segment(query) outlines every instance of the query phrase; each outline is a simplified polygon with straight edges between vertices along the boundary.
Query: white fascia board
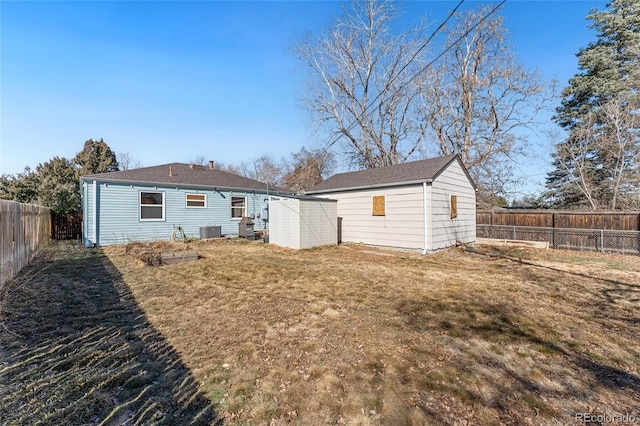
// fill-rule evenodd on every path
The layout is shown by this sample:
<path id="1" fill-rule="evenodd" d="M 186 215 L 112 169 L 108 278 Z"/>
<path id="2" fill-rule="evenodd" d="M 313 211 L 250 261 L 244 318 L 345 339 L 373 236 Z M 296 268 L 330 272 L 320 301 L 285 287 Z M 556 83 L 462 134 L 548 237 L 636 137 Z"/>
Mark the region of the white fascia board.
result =
<path id="1" fill-rule="evenodd" d="M 343 192 L 372 189 L 381 188 L 398 187 L 416 185 L 422 185 L 423 183 L 430 184 L 434 181 L 431 179 L 422 179 L 420 180 L 388 183 L 371 185 L 329 189 L 313 191 L 306 191 L 305 193 L 309 195 L 318 194 L 330 193 Z"/>

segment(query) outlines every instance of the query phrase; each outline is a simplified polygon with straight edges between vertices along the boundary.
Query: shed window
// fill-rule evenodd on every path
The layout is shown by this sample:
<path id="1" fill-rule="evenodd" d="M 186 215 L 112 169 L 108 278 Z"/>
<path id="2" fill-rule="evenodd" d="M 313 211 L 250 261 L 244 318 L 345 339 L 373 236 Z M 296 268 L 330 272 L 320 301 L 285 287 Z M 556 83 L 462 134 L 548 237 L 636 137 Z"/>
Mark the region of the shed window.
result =
<path id="1" fill-rule="evenodd" d="M 187 193 L 186 196 L 186 207 L 189 208 L 206 208 L 206 195 L 204 194 Z"/>
<path id="2" fill-rule="evenodd" d="M 375 216 L 385 216 L 385 196 L 383 195 L 381 196 L 373 196 L 372 205 L 372 215 Z"/>
<path id="3" fill-rule="evenodd" d="M 140 207 L 139 216 L 141 221 L 164 221 L 165 205 L 165 192 L 140 192 Z"/>
<path id="4" fill-rule="evenodd" d="M 239 197 L 231 196 L 231 218 L 233 219 L 237 218 L 239 219 L 245 216 L 246 202 L 246 197 Z"/>
<path id="5" fill-rule="evenodd" d="M 457 209 L 457 196 L 455 195 L 451 195 L 450 198 L 450 215 L 451 219 L 456 218 L 458 214 Z"/>

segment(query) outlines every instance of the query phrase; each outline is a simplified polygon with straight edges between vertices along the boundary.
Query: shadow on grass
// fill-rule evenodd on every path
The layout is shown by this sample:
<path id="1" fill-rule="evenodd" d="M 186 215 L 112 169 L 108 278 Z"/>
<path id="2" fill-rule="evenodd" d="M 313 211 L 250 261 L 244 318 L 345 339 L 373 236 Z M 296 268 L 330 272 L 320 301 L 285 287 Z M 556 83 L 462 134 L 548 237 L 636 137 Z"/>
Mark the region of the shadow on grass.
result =
<path id="1" fill-rule="evenodd" d="M 406 300 L 399 303 L 397 309 L 407 326 L 420 333 L 438 334 L 446 336 L 449 348 L 455 348 L 458 355 L 449 360 L 443 369 L 435 370 L 423 377 L 422 388 L 455 397 L 472 405 L 483 405 L 501 413 L 503 422 L 511 423 L 520 406 L 534 415 L 560 416 L 545 401 L 549 399 L 586 398 L 597 387 L 604 387 L 627 394 L 640 394 L 640 377 L 616 367 L 593 359 L 582 353 L 572 350 L 571 345 L 561 341 L 554 330 L 531 322 L 511 306 L 474 295 L 468 295 L 460 298 L 447 300 L 426 298 L 420 301 Z M 539 369 L 559 382 L 562 386 L 551 385 L 537 373 L 520 369 L 514 362 L 500 356 L 508 351 L 517 357 L 527 357 L 535 351 L 548 361 L 548 365 L 537 365 Z M 442 413 L 434 410 L 426 404 L 421 407 L 431 419 L 439 419 Z M 571 377 L 554 377 L 556 373 L 565 368 L 572 372 Z M 477 385 L 480 380 L 485 391 L 488 387 L 495 396 L 487 398 Z M 472 342 L 484 341 L 487 346 L 477 346 Z"/>
<path id="2" fill-rule="evenodd" d="M 148 321 L 145 314 L 138 306 L 117 270 L 100 250 L 83 248 L 67 243 L 55 242 L 8 285 L 9 289 L 2 302 L 0 337 L 0 418 L 4 424 L 151 424 L 206 425 L 219 423 L 212 404 L 198 389 L 198 384 L 170 345 Z"/>
<path id="3" fill-rule="evenodd" d="M 637 315 L 637 309 L 630 310 L 630 315 L 623 317 L 619 316 L 615 317 L 606 314 L 612 312 L 611 307 L 616 306 L 619 301 L 623 300 L 628 303 L 639 304 L 640 308 L 640 284 L 629 283 L 614 279 L 598 277 L 582 272 L 564 270 L 545 265 L 541 265 L 522 258 L 513 256 L 513 252 L 497 247 L 492 247 L 492 250 L 487 252 L 476 252 L 477 255 L 483 256 L 489 259 L 502 259 L 510 261 L 517 265 L 529 267 L 535 270 L 539 271 L 543 270 L 561 276 L 592 280 L 602 285 L 595 289 L 585 288 L 580 290 L 590 292 L 598 302 L 597 306 L 607 318 L 614 319 L 627 322 L 635 326 L 640 325 L 640 316 Z M 552 281 L 553 285 L 536 280 L 538 284 L 555 289 L 557 282 Z"/>

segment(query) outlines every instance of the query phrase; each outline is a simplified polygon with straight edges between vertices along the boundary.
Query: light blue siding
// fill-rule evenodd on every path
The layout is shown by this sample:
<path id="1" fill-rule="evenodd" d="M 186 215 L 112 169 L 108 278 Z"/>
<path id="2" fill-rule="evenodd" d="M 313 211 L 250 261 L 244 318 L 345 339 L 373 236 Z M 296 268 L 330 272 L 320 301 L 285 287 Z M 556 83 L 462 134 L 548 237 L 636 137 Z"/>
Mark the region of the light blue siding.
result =
<path id="1" fill-rule="evenodd" d="M 92 184 L 91 182 L 83 182 L 82 187 L 83 188 L 82 193 L 83 222 L 83 238 L 86 246 L 86 241 L 95 241 L 95 236 L 93 232 L 94 216 L 93 214 L 88 214 L 90 210 L 89 209 L 93 204 L 94 197 L 93 195 L 93 191 L 89 190 Z"/>
<path id="2" fill-rule="evenodd" d="M 134 241 L 169 240 L 175 226 L 181 226 L 187 236 L 199 237 L 199 228 L 205 226 L 220 226 L 223 234 L 237 234 L 239 219 L 231 219 L 231 196 L 246 197 L 246 216 L 254 216 L 255 230 L 266 228 L 266 222 L 258 218 L 266 197 L 264 193 L 222 190 L 218 191 L 200 189 L 160 186 L 129 185 L 112 183 L 97 182 L 95 195 L 93 181 L 85 181 L 83 186 L 84 242 L 86 246 L 119 244 Z M 164 204 L 164 219 L 160 221 L 150 221 L 140 220 L 140 192 L 161 192 L 165 193 Z M 206 208 L 186 207 L 186 193 L 204 194 L 206 198 Z M 93 211 L 95 197 L 96 198 L 97 214 Z M 93 218 L 98 218 L 95 227 Z"/>

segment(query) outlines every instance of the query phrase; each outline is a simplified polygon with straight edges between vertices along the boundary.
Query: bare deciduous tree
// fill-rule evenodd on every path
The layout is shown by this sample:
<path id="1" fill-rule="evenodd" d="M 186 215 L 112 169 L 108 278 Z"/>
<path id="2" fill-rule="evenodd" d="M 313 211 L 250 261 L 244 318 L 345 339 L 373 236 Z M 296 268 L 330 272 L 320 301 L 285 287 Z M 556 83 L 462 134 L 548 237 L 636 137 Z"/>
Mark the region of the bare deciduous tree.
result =
<path id="1" fill-rule="evenodd" d="M 537 73 L 526 70 L 513 55 L 506 39 L 506 33 L 501 16 L 491 15 L 482 20 L 489 13 L 489 8 L 481 8 L 457 16 L 458 23 L 455 27 L 444 29 L 449 41 L 453 46 L 434 67 L 428 68 L 420 79 L 422 102 L 421 111 L 432 138 L 437 142 L 439 151 L 443 154 L 458 153 L 483 192 L 492 194 L 504 192 L 509 183 L 513 181 L 512 167 L 517 156 L 525 153 L 527 139 L 519 130 L 534 125 L 537 113 L 551 100 L 555 84 L 549 91 Z"/>
<path id="2" fill-rule="evenodd" d="M 602 145 L 604 155 L 605 169 L 609 176 L 605 181 L 609 187 L 607 191 L 608 195 L 607 199 L 610 209 L 615 210 L 619 208 L 638 208 L 640 204 L 640 191 L 638 187 L 640 180 L 640 131 L 640 117 L 631 101 L 614 98 L 608 102 L 602 107 L 601 112 L 604 116 L 604 126 L 601 133 L 600 141 Z"/>
<path id="3" fill-rule="evenodd" d="M 117 154 L 117 160 L 120 170 L 126 171 L 127 170 L 136 169 L 142 167 L 141 163 L 138 159 L 134 158 L 130 151 L 126 152 L 121 152 Z"/>
<path id="4" fill-rule="evenodd" d="M 414 106 L 420 91 L 419 86 L 408 84 L 424 62 L 426 51 L 422 51 L 424 25 L 420 24 L 409 30 L 399 33 L 393 31 L 399 12 L 396 2 L 388 0 L 379 1 L 368 0 L 363 2 L 354 1 L 345 7 L 344 14 L 329 31 L 316 38 L 308 37 L 297 42 L 293 47 L 294 55 L 301 60 L 307 72 L 307 90 L 303 103 L 321 128 L 328 130 L 331 138 L 337 138 L 342 142 L 346 157 L 352 165 L 367 168 L 383 166 L 404 162 L 418 152 L 424 137 L 424 129 L 414 113 Z"/>
<path id="5" fill-rule="evenodd" d="M 565 188 L 568 184 L 579 191 L 590 209 L 597 210 L 636 209 L 640 208 L 640 140 L 638 130 L 640 126 L 640 117 L 629 99 L 618 97 L 605 102 L 600 108 L 590 111 L 574 129 L 571 144 L 561 143 L 556 145 L 554 155 L 554 165 L 565 178 Z"/>
<path id="6" fill-rule="evenodd" d="M 198 155 L 187 163 L 195 165 L 204 166 L 206 163 L 206 159 L 204 155 Z"/>
<path id="7" fill-rule="evenodd" d="M 572 194 L 573 199 L 581 199 L 585 201 L 591 209 L 597 210 L 599 206 L 597 202 L 597 180 L 598 168 L 591 154 L 592 150 L 592 140 L 584 135 L 586 128 L 583 126 L 576 134 L 582 133 L 580 138 L 573 144 L 556 144 L 555 152 L 553 153 L 555 169 L 553 177 L 559 182 L 560 178 L 565 188 L 565 200 L 569 198 L 567 194 Z M 546 194 L 551 207 L 557 207 L 565 204 L 566 200 L 556 202 L 552 194 Z M 556 132 L 550 136 L 552 140 L 557 140 L 561 138 L 560 134 Z"/>
<path id="8" fill-rule="evenodd" d="M 282 162 L 278 163 L 271 154 L 264 154 L 248 162 L 242 162 L 238 168 L 240 175 L 268 184 L 271 186 L 277 186 L 281 185 L 283 175 Z"/>

